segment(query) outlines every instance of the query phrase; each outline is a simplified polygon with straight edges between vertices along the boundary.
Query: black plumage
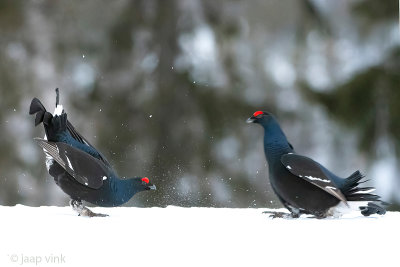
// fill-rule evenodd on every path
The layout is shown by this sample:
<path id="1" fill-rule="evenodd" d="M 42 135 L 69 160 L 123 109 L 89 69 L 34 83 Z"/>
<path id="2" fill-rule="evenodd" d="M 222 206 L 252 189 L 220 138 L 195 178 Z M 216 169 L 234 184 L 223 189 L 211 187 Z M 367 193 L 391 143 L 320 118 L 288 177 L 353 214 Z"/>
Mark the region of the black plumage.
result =
<path id="1" fill-rule="evenodd" d="M 339 177 L 314 160 L 296 153 L 293 147 L 288 141 L 286 137 L 274 116 L 266 112 L 256 111 L 248 120 L 248 122 L 260 124 L 264 129 L 264 149 L 269 168 L 269 177 L 272 188 L 282 203 L 291 213 L 290 217 L 298 217 L 302 214 L 312 214 L 319 218 L 323 218 L 327 216 L 337 216 L 340 205 L 350 207 L 349 202 L 354 202 L 359 203 L 358 207 L 363 215 L 368 216 L 372 214 L 385 214 L 385 202 L 381 201 L 379 196 L 370 193 L 375 189 L 371 187 L 358 187 L 364 177 L 358 170 L 347 178 L 343 178 Z M 277 213 L 273 216 L 280 216 L 283 214 Z"/>
<path id="2" fill-rule="evenodd" d="M 57 185 L 67 194 L 71 197 L 71 205 L 80 215 L 95 216 L 103 216 L 103 214 L 94 213 L 82 205 L 82 201 L 86 201 L 99 206 L 111 207 L 121 205 L 128 201 L 136 193 L 156 188 L 147 177 L 136 177 L 128 179 L 122 179 L 118 177 L 111 165 L 104 156 L 79 133 L 68 120 L 67 116 L 59 102 L 59 92 L 56 88 L 57 95 L 55 115 L 50 114 L 38 99 L 34 98 L 31 103 L 29 113 L 36 114 L 35 121 L 35 126 L 43 123 L 46 135 L 44 139 L 40 138 L 34 138 L 39 146 L 43 148 L 46 156 L 46 165 L 50 175 L 53 177 Z"/>

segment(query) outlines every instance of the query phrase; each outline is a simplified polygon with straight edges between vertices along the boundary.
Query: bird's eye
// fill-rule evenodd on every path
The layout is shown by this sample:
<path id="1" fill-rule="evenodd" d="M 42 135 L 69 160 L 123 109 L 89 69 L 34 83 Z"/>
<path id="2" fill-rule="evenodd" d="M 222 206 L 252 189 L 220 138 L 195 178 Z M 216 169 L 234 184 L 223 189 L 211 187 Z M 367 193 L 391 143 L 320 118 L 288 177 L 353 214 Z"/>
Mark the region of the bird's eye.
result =
<path id="1" fill-rule="evenodd" d="M 149 179 L 146 177 L 142 178 L 141 180 L 147 184 L 149 183 Z"/>

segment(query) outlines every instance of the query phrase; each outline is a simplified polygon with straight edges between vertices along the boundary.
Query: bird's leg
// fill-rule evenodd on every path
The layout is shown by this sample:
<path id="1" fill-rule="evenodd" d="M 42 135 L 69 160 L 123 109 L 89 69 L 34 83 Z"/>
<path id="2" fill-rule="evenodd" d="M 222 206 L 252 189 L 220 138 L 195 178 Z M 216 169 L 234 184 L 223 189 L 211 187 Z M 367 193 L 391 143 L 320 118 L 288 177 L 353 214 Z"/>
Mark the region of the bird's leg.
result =
<path id="1" fill-rule="evenodd" d="M 83 205 L 81 201 L 72 199 L 70 201 L 70 205 L 74 211 L 75 210 L 78 214 L 78 216 L 93 217 L 104 217 L 108 216 L 107 214 L 95 213 L 91 211 L 91 210 L 84 206 Z"/>
<path id="2" fill-rule="evenodd" d="M 277 211 L 265 211 L 262 213 L 269 214 L 271 215 L 269 217 L 274 219 L 277 218 L 291 219 L 295 218 L 299 218 L 300 216 L 300 214 L 296 213 L 277 212 L 275 212 Z"/>

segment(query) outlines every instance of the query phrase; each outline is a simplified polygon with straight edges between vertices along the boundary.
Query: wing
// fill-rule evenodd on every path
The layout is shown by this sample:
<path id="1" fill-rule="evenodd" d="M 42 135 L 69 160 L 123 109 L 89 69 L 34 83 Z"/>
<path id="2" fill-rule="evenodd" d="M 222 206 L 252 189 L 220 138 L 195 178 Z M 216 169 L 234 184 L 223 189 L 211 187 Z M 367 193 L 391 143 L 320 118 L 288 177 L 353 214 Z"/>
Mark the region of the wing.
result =
<path id="1" fill-rule="evenodd" d="M 294 148 L 292 144 L 288 142 L 289 147 L 293 150 Z"/>
<path id="2" fill-rule="evenodd" d="M 292 154 L 286 154 L 281 157 L 281 161 L 287 170 L 296 176 L 301 178 L 311 183 L 327 192 L 346 204 L 347 206 L 347 201 L 344 195 L 331 179 L 328 174 L 325 173 L 320 164 L 309 158 L 300 155 Z"/>
<path id="3" fill-rule="evenodd" d="M 98 159 L 88 154 L 65 143 L 59 142 L 52 142 L 39 138 L 35 138 L 39 145 L 49 154 L 53 157 L 56 162 L 72 176 L 75 180 L 84 185 L 93 189 L 99 189 L 103 184 L 103 180 L 107 179 L 110 173 L 106 166 Z"/>
<path id="4" fill-rule="evenodd" d="M 68 119 L 67 122 L 67 129 L 71 136 L 76 140 L 81 143 L 93 148 L 95 150 L 96 150 L 99 155 L 99 159 L 108 167 L 111 167 L 111 165 L 103 155 L 92 145 L 87 141 L 87 139 L 82 136 L 74 127 L 69 121 Z"/>
<path id="5" fill-rule="evenodd" d="M 90 146 L 92 146 L 80 133 L 76 131 L 73 125 L 67 119 L 67 129 L 69 133 L 70 133 L 72 137 L 81 143 L 86 144 Z"/>

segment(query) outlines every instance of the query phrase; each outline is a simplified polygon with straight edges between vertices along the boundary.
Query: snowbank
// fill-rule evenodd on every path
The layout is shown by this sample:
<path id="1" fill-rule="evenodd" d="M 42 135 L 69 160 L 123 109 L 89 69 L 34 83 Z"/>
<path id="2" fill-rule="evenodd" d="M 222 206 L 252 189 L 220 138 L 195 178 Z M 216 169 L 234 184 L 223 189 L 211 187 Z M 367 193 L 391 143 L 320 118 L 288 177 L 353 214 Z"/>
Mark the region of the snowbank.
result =
<path id="1" fill-rule="evenodd" d="M 231 209 L 170 207 L 166 208 L 93 208 L 95 212 L 107 213 L 111 217 L 101 218 L 87 218 L 79 217 L 68 207 L 28 207 L 19 205 L 15 207 L 0 207 L 1 216 L 0 245 L 0 266 L 105 266 L 109 267 L 138 266 L 321 266 L 400 266 L 398 243 L 400 239 L 400 212 L 390 212 L 383 216 L 362 217 L 357 212 L 338 219 L 329 219 L 319 220 L 310 218 L 290 219 L 271 219 L 263 212 L 268 209 Z"/>

